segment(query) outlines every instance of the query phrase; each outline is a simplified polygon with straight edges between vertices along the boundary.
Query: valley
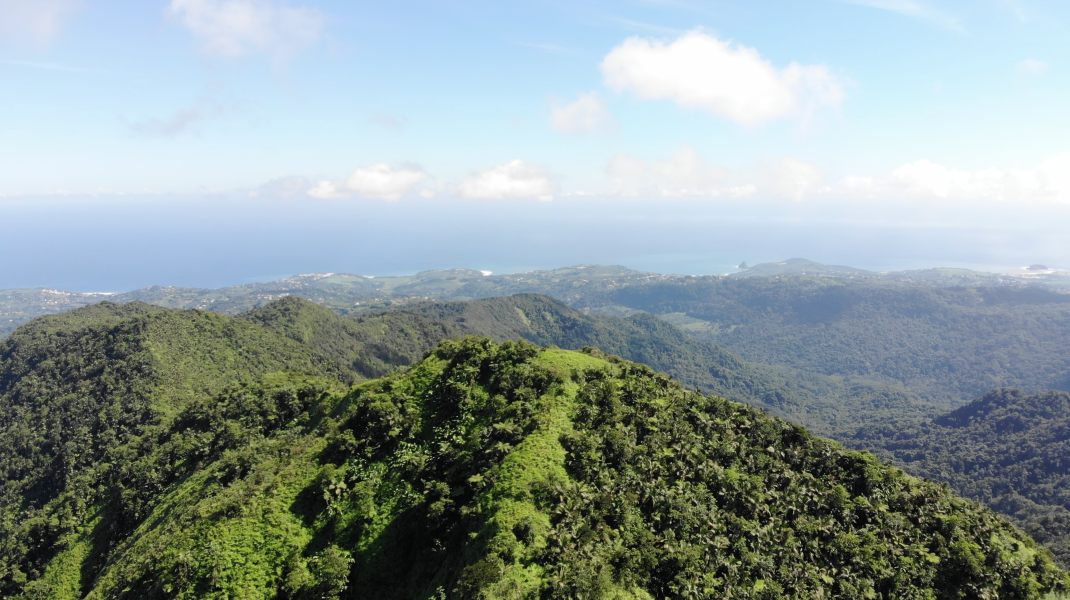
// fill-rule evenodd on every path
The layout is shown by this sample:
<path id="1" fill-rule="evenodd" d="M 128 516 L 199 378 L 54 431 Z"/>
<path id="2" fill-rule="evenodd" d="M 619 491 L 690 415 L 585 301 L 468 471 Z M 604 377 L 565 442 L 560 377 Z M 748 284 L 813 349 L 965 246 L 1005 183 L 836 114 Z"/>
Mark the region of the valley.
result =
<path id="1" fill-rule="evenodd" d="M 404 399 L 433 393 L 415 379 L 389 415 L 376 413 L 390 428 L 357 432 L 341 415 L 354 391 L 415 377 L 448 346 L 496 357 L 499 348 L 532 356 L 567 351 L 565 387 L 582 375 L 589 358 L 621 377 L 669 375 L 690 410 L 749 410 L 753 419 L 838 440 L 837 452 L 867 451 L 915 476 L 949 484 L 952 492 L 991 507 L 1008 521 L 981 516 L 972 527 L 1019 527 L 1043 546 L 1053 565 L 1070 566 L 1070 500 L 1066 496 L 1066 392 L 1070 363 L 1070 296 L 1054 286 L 1010 282 L 904 281 L 849 272 L 702 277 L 665 276 L 611 267 L 576 267 L 510 277 L 460 270 L 430 272 L 392 281 L 356 276 L 303 276 L 269 284 L 212 290 L 153 288 L 108 297 L 4 292 L 7 315 L 38 316 L 0 341 L 0 517 L 3 593 L 120 597 L 117 586 L 151 596 L 204 588 L 204 574 L 174 579 L 137 560 L 143 553 L 166 565 L 183 546 L 183 557 L 231 528 L 261 537 L 291 514 L 302 519 L 297 538 L 271 533 L 281 546 L 257 559 L 284 576 L 240 572 L 288 597 L 342 597 L 351 580 L 384 559 L 375 528 L 366 514 L 456 505 L 452 495 L 436 495 L 428 479 L 377 480 L 357 504 L 356 489 L 381 469 L 367 449 L 396 437 L 397 426 L 425 409 Z M 419 574 L 395 574 L 429 590 L 546 589 L 551 562 L 565 590 L 600 584 L 620 596 L 678 585 L 609 558 L 604 583 L 582 583 L 564 564 L 587 564 L 567 552 L 547 555 L 547 528 L 527 543 L 512 524 L 517 547 L 504 553 L 460 540 L 396 538 L 407 548 L 450 543 L 481 559 L 466 566 L 425 555 Z M 567 440 L 579 420 L 538 443 L 562 444 L 550 470 L 578 489 L 620 488 L 644 470 L 616 481 L 656 439 L 652 438 L 617 456 L 605 429 L 586 447 Z M 557 414 L 550 403 L 519 420 L 513 410 L 466 417 L 487 435 L 461 443 L 468 453 L 504 431 L 520 431 L 478 451 L 480 470 L 512 455 Z M 901 590 L 979 584 L 938 582 L 922 571 L 913 580 L 882 580 L 874 572 L 853 583 L 831 584 L 817 571 L 803 577 L 816 590 Z M 187 538 L 177 523 L 151 516 L 161 510 L 191 524 L 213 511 L 255 510 L 246 525 L 213 516 Z M 555 527 L 568 496 L 555 491 L 557 500 L 530 504 L 531 519 Z M 755 565 L 742 580 L 718 575 L 716 585 L 737 586 L 747 578 L 782 587 L 786 574 Z M 540 399 L 551 389 L 491 374 L 480 390 L 506 385 L 523 397 L 528 385 Z M 595 511 L 570 524 L 604 522 L 606 535 L 621 536 L 623 515 Z M 706 441 L 666 442 L 673 454 L 742 435 L 733 425 Z M 441 460 L 422 433 L 406 442 L 424 462 Z M 487 531 L 498 516 L 477 527 L 468 507 L 448 530 Z M 742 487 L 731 509 L 736 520 L 759 488 Z M 503 496 L 467 483 L 473 507 Z M 1001 569 L 1000 549 L 988 548 L 976 569 Z M 291 512 L 247 502 L 278 493 Z M 847 557 L 807 555 L 802 545 L 802 564 L 832 564 Z M 1055 590 L 1062 587 L 1038 562 L 1030 572 Z M 472 376 L 496 372 L 497 359 L 487 358 Z M 736 548 L 711 560 L 749 560 Z M 255 458 L 282 451 L 297 461 Z M 793 563 L 758 551 L 753 560 Z M 760 460 L 742 468 L 755 475 L 765 468 Z M 633 383 L 615 379 L 611 389 L 628 390 Z M 714 409 L 705 396 L 730 402 Z M 813 262 L 786 264 L 812 272 Z M 804 492 L 789 485 L 784 500 Z M 438 507 L 423 518 L 446 518 Z"/>

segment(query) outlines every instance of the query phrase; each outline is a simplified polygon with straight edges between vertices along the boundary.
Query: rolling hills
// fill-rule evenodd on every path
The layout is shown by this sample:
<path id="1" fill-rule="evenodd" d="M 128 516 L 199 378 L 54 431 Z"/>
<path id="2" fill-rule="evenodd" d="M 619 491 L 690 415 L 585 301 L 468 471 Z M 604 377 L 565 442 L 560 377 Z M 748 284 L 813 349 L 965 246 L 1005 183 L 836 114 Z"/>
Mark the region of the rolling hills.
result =
<path id="1" fill-rule="evenodd" d="M 996 387 L 1016 387 L 1030 392 L 1070 388 L 1070 295 L 1043 288 L 998 286 L 950 287 L 840 278 L 785 276 L 781 277 L 701 278 L 627 286 L 590 297 L 576 306 L 581 309 L 609 305 L 649 312 L 677 325 L 697 339 L 715 343 L 749 361 L 827 375 L 859 377 L 898 384 L 923 399 L 952 409 Z"/>
<path id="2" fill-rule="evenodd" d="M 873 426 L 862 428 L 851 441 L 855 445 L 873 450 L 918 476 L 948 482 L 958 494 L 978 500 L 1012 517 L 1035 538 L 1052 548 L 1065 564 L 1070 562 L 1070 393 L 1053 391 L 1033 395 L 1005 388 L 992 391 L 960 408 L 929 421 L 910 426 Z"/>
<path id="3" fill-rule="evenodd" d="M 1070 582 L 1045 550 L 990 511 L 920 480 L 742 404 L 691 392 L 646 367 L 589 349 L 583 353 L 472 337 L 445 342 L 404 371 L 349 387 L 337 381 L 339 356 L 351 356 L 351 346 L 331 357 L 293 339 L 317 330 L 294 307 L 247 319 L 134 305 L 67 314 L 60 322 L 41 320 L 3 343 L 4 400 L 14 407 L 15 388 L 39 391 L 18 422 L 34 427 L 73 394 L 108 404 L 113 374 L 128 368 L 126 380 L 151 409 L 151 417 L 107 436 L 108 447 L 85 454 L 55 501 L 28 500 L 9 475 L 23 453 L 5 456 L 0 581 L 3 596 L 65 598 L 644 598 L 667 597 L 810 598 L 1062 597 Z M 186 354 L 168 376 L 153 357 L 167 357 L 165 344 Z M 271 372 L 271 356 L 316 373 Z M 84 438 L 64 435 L 66 451 L 76 454 Z M 23 448 L 49 453 L 59 437 Z M 75 374 L 88 388 L 69 389 Z M 250 365 L 231 358 L 249 353 Z"/>

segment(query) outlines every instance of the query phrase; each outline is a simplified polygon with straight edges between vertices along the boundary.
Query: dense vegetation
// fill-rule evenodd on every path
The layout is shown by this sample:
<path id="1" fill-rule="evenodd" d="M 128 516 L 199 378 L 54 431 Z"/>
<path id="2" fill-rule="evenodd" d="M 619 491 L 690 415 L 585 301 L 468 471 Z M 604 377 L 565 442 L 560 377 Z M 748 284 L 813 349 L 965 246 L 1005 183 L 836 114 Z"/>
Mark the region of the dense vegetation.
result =
<path id="1" fill-rule="evenodd" d="M 1053 391 L 1031 396 L 1014 389 L 999 389 L 991 392 L 969 404 L 929 422 L 909 427 L 868 427 L 861 430 L 852 441 L 890 458 L 915 475 L 948 482 L 957 493 L 980 501 L 1012 517 L 1036 539 L 1051 547 L 1064 564 L 1070 564 L 1070 393 Z"/>
<path id="2" fill-rule="evenodd" d="M 136 445 L 150 428 L 167 422 L 189 402 L 219 393 L 225 386 L 285 368 L 343 379 L 345 374 L 313 350 L 252 323 L 210 313 L 168 310 L 139 303 L 120 305 L 105 303 L 58 315 L 39 318 L 0 343 L 0 596 L 8 595 L 9 587 L 39 576 L 66 537 L 82 529 L 92 518 L 92 506 L 108 489 L 118 461 L 114 454 L 119 448 Z"/>
<path id="3" fill-rule="evenodd" d="M 350 371 L 367 378 L 376 378 L 417 362 L 430 349 L 444 339 L 461 336 L 469 331 L 461 326 L 406 312 L 388 312 L 360 318 L 343 318 L 331 310 L 295 296 L 289 296 L 239 315 L 239 319 L 259 324 L 304 345 L 333 360 L 343 372 Z"/>
<path id="4" fill-rule="evenodd" d="M 388 308 L 397 308 L 430 298 L 459 300 L 503 296 L 524 292 L 544 293 L 567 301 L 574 301 L 586 294 L 615 288 L 630 283 L 677 277 L 635 271 L 621 267 L 584 265 L 551 270 L 492 276 L 470 269 L 445 269 L 420 272 L 410 276 L 368 277 L 356 274 L 305 274 L 271 282 L 245 284 L 214 289 L 156 286 L 109 295 L 108 299 L 117 303 L 140 302 L 171 308 L 199 309 L 235 315 L 289 296 L 299 296 L 344 314 L 358 314 Z M 70 310 L 98 302 L 102 299 L 101 294 L 84 294 L 42 289 L 0 290 L 0 339 L 34 317 Z"/>
<path id="5" fill-rule="evenodd" d="M 588 306 L 617 305 L 652 312 L 680 326 L 696 338 L 715 343 L 751 361 L 828 375 L 861 377 L 898 383 L 923 399 L 953 407 L 997 387 L 1015 387 L 1034 392 L 1049 389 L 1070 389 L 1070 295 L 1030 287 L 946 287 L 913 285 L 886 281 L 785 277 L 754 277 L 746 278 L 703 278 L 625 287 L 586 299 Z"/>
<path id="6" fill-rule="evenodd" d="M 592 346 L 669 374 L 685 385 L 759 407 L 827 435 L 846 437 L 864 423 L 882 423 L 934 414 L 938 409 L 917 399 L 901 387 L 858 377 L 838 377 L 807 373 L 799 370 L 749 363 L 717 346 L 693 339 L 665 321 L 644 313 L 623 317 L 582 314 L 551 298 L 533 294 L 519 294 L 505 298 L 494 298 L 465 302 L 436 302 L 410 306 L 404 310 L 461 326 L 471 333 L 502 341 L 521 338 L 542 345 L 555 345 L 569 350 Z"/>
<path id="7" fill-rule="evenodd" d="M 1045 551 L 991 512 L 924 482 L 740 404 L 687 391 L 646 367 L 587 350 L 586 354 L 471 338 L 445 343 L 408 371 L 346 389 L 322 378 L 280 373 L 188 401 L 180 411 L 109 451 L 115 465 L 96 494 L 85 497 L 83 524 L 54 541 L 42 572 L 17 581 L 6 573 L 4 595 L 61 598 L 636 598 L 673 597 L 766 598 L 1037 598 L 1064 592 L 1069 582 Z"/>
<path id="8" fill-rule="evenodd" d="M 341 417 L 355 402 L 344 386 L 415 365 L 443 339 L 469 334 L 576 349 L 593 345 L 668 373 L 687 387 L 749 403 L 895 461 L 913 474 L 950 483 L 954 490 L 1008 515 L 1070 565 L 1070 498 L 1065 495 L 1070 433 L 1070 393 L 1033 396 L 1003 389 L 930 423 L 924 418 L 940 412 L 880 373 L 830 375 L 750 363 L 696 337 L 712 338 L 717 326 L 683 310 L 656 318 L 642 313 L 619 317 L 582 313 L 546 296 L 524 294 L 473 301 L 406 303 L 403 308 L 348 317 L 291 295 L 233 318 L 204 312 L 170 310 L 136 302 L 124 305 L 105 303 L 33 321 L 0 344 L 0 597 L 79 597 L 96 588 L 96 598 L 149 593 L 172 597 L 184 584 L 175 579 L 167 590 L 143 578 L 164 581 L 152 561 L 190 560 L 208 544 L 238 562 L 226 549 L 248 543 L 272 548 L 253 579 L 286 597 L 321 597 L 357 581 L 363 590 L 384 584 L 354 578 L 361 560 L 373 560 L 377 573 L 396 560 L 366 554 L 373 550 L 324 527 L 318 491 L 327 468 L 355 472 L 352 452 L 369 434 Z M 763 311 L 754 296 L 722 302 L 720 315 L 753 320 L 747 327 L 777 318 L 792 325 L 842 327 L 877 307 L 897 307 L 891 318 L 914 318 L 938 300 L 953 323 L 968 321 L 984 308 L 1006 304 L 1023 319 L 1030 300 L 1043 313 L 1070 306 L 1044 290 L 915 289 L 914 304 L 867 299 L 882 288 L 827 280 L 753 279 L 759 283 L 724 284 L 736 294 L 761 292 L 772 309 Z M 641 495 L 652 491 L 628 488 L 646 476 L 619 462 L 606 472 L 616 433 L 570 412 L 569 434 L 558 441 L 570 452 L 597 454 L 597 479 L 571 458 L 565 464 L 571 486 L 588 485 L 570 527 L 605 522 L 614 528 L 624 516 L 596 511 L 594 488 Z M 557 579 L 590 591 L 602 585 L 623 594 L 685 595 L 651 579 L 626 579 L 618 555 L 577 543 L 579 555 L 560 549 Z M 465 594 L 474 563 L 446 565 L 427 560 L 443 594 Z M 628 380 L 640 372 L 589 350 L 587 358 L 529 350 L 525 369 L 551 356 L 594 362 Z M 211 594 L 204 569 L 219 569 L 215 554 L 170 567 L 184 573 L 201 572 L 192 596 Z M 638 289 L 621 288 L 601 298 L 665 298 L 664 282 L 647 281 Z M 546 567 L 546 549 L 528 549 L 525 574 Z M 766 572 L 748 572 L 772 595 L 784 581 Z M 265 535 L 263 519 L 292 528 L 293 538 Z M 483 556 L 484 546 L 453 539 L 463 557 Z M 495 558 L 479 577 L 500 583 L 504 567 Z M 576 583 L 581 574 L 571 564 L 605 574 L 599 582 Z M 334 478 L 332 495 L 352 494 L 353 481 Z M 850 588 L 824 585 L 827 593 L 851 598 Z M 701 396 L 678 390 L 694 403 L 716 412 Z M 289 498 L 284 512 L 267 497 L 277 493 Z M 974 519 L 974 530 L 995 524 L 991 515 Z M 251 518 L 245 531 L 230 520 L 236 513 Z M 487 342 L 473 342 L 490 356 L 502 351 Z M 651 514 L 650 528 L 677 516 Z M 680 501 L 701 505 L 708 497 L 684 495 Z M 881 595 L 901 584 L 885 583 L 873 589 Z M 544 500 L 535 512 L 556 515 Z M 497 449 L 507 453 L 526 433 Z M 199 534 L 186 529 L 192 522 L 204 525 Z M 387 519 L 374 499 L 375 519 Z M 546 579 L 533 576 L 547 597 Z M 493 465 L 484 461 L 463 473 Z M 794 559 L 777 554 L 776 565 Z M 628 424 L 611 421 L 615 432 Z"/>

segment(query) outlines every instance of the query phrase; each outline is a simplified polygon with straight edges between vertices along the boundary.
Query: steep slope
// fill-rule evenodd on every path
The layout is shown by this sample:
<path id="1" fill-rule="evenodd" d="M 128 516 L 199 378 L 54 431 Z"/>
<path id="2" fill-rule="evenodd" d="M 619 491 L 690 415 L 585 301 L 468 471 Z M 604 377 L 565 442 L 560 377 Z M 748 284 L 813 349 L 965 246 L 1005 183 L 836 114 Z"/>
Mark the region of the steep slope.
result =
<path id="1" fill-rule="evenodd" d="M 218 393 L 228 385 L 286 368 L 338 377 L 347 375 L 314 351 L 258 325 L 211 313 L 169 310 L 140 303 L 122 305 L 102 303 L 68 313 L 36 319 L 0 343 L 0 596 L 6 596 L 5 587 L 39 575 L 63 537 L 86 526 L 89 506 L 105 492 L 116 449 L 137 443 L 149 428 L 167 422 L 189 402 Z M 123 528 L 120 521 L 108 525 Z"/>
<path id="2" fill-rule="evenodd" d="M 366 378 L 381 377 L 401 367 L 408 366 L 420 360 L 426 352 L 436 346 L 441 340 L 464 335 L 468 331 L 462 327 L 405 312 L 389 312 L 361 318 L 344 318 L 331 310 L 295 296 L 288 296 L 239 315 L 238 319 L 259 324 L 301 343 L 334 360 L 342 369 L 352 371 Z"/>
<path id="3" fill-rule="evenodd" d="M 1011 389 L 998 389 L 950 413 L 914 427 L 869 427 L 859 432 L 855 439 L 864 446 L 887 456 L 915 475 L 948 482 L 957 493 L 980 501 L 1014 518 L 1035 538 L 1052 548 L 1064 564 L 1070 564 L 1070 393 L 1053 391 L 1034 395 Z"/>
<path id="4" fill-rule="evenodd" d="M 446 343 L 408 372 L 361 385 L 341 397 L 313 381 L 291 379 L 237 389 L 179 416 L 169 438 L 145 456 L 144 470 L 201 461 L 183 481 L 161 490 L 149 516 L 130 536 L 107 545 L 100 575 L 86 579 L 82 567 L 101 542 L 86 532 L 55 560 L 33 592 L 58 597 L 118 598 L 640 598 L 683 597 L 752 598 L 1040 598 L 1066 589 L 1066 575 L 1053 566 L 1049 555 L 997 516 L 944 490 L 739 404 L 687 391 L 647 368 L 592 352 L 582 353 L 470 338 Z"/>
<path id="5" fill-rule="evenodd" d="M 542 345 L 553 345 L 574 350 L 592 346 L 669 374 L 685 385 L 754 405 L 828 435 L 847 435 L 865 423 L 886 423 L 900 419 L 933 415 L 938 411 L 936 407 L 919 401 L 899 386 L 877 383 L 861 378 L 839 378 L 746 362 L 718 346 L 693 339 L 665 321 L 644 313 L 623 317 L 582 314 L 549 297 L 533 294 L 518 294 L 513 296 L 461 302 L 434 302 L 407 307 L 406 311 L 462 326 L 472 333 L 498 340 L 523 339 Z"/>
<path id="6" fill-rule="evenodd" d="M 747 360 L 827 375 L 860 377 L 901 384 L 921 398 L 951 409 L 996 387 L 1015 387 L 1033 392 L 1070 387 L 1070 294 L 1029 287 L 936 287 L 888 281 L 793 277 L 710 278 L 700 277 L 625 287 L 589 298 L 575 307 L 622 306 L 659 315 L 680 326 L 696 338 L 723 346 Z"/>

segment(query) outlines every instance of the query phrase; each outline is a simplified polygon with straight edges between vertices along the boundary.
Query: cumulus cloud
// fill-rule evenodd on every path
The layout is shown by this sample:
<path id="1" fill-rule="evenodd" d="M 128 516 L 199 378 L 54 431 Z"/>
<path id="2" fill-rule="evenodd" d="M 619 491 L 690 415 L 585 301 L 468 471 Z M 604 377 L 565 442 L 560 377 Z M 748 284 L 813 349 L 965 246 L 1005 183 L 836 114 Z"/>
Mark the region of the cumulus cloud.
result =
<path id="1" fill-rule="evenodd" d="M 691 31 L 669 43 L 637 37 L 629 38 L 605 57 L 601 66 L 605 82 L 614 90 L 631 92 L 644 99 L 669 99 L 686 108 L 699 109 L 723 116 L 745 125 L 754 125 L 775 119 L 805 116 L 820 106 L 835 107 L 842 103 L 844 95 L 842 83 L 826 66 L 791 64 L 784 68 L 775 67 L 754 49 L 720 40 L 702 32 Z"/>
<path id="2" fill-rule="evenodd" d="M 928 160 L 920 160 L 902 165 L 881 176 L 850 174 L 832 182 L 820 167 L 794 157 L 766 158 L 751 167 L 730 169 L 710 163 L 690 147 L 684 146 L 671 156 L 650 163 L 646 159 L 625 154 L 614 156 L 604 170 L 613 183 L 613 193 L 622 196 L 732 198 L 755 197 L 793 201 L 816 200 L 887 200 L 987 202 L 1070 202 L 1070 151 L 1050 157 L 1036 166 L 971 170 L 955 168 Z"/>
<path id="3" fill-rule="evenodd" d="M 615 179 L 622 180 L 641 180 L 647 177 L 649 170 L 649 164 L 647 160 L 626 154 L 620 154 L 610 159 L 607 165 L 606 170 L 607 175 Z"/>
<path id="4" fill-rule="evenodd" d="M 550 116 L 551 127 L 556 131 L 564 133 L 584 133 L 611 130 L 615 121 L 602 100 L 595 92 L 581 94 L 577 100 L 571 103 L 553 110 Z"/>
<path id="5" fill-rule="evenodd" d="M 784 157 L 776 159 L 765 159 L 758 170 L 758 179 L 760 188 L 773 196 L 798 201 L 814 195 L 830 191 L 830 187 L 823 185 L 824 177 L 820 169 L 815 165 L 790 157 Z"/>
<path id="6" fill-rule="evenodd" d="M 1044 75 L 1047 73 L 1049 66 L 1046 62 L 1034 59 L 1026 59 L 1019 62 L 1016 69 L 1022 74 L 1039 76 Z"/>
<path id="7" fill-rule="evenodd" d="M 203 52 L 210 55 L 232 58 L 262 52 L 284 59 L 317 42 L 323 34 L 325 19 L 320 11 L 308 8 L 286 6 L 270 0 L 172 0 L 167 11 L 198 38 Z"/>
<path id="8" fill-rule="evenodd" d="M 729 172 L 725 169 L 709 163 L 705 160 L 690 146 L 684 146 L 671 157 L 659 161 L 654 164 L 653 173 L 671 186 L 680 190 L 708 191 L 714 189 L 728 178 Z"/>
<path id="9" fill-rule="evenodd" d="M 31 41 L 38 43 L 47 43 L 53 39 L 67 22 L 83 5 L 82 0 L 0 0 L 0 36 Z"/>
<path id="10" fill-rule="evenodd" d="M 650 163 L 646 159 L 622 153 L 610 159 L 604 172 L 613 180 L 615 193 L 625 196 L 652 195 L 667 197 L 744 197 L 752 195 L 758 190 L 757 186 L 746 181 L 743 173 L 736 172 L 714 164 L 701 157 L 692 147 L 684 145 L 671 156 Z"/>
<path id="11" fill-rule="evenodd" d="M 416 167 L 403 167 L 395 168 L 386 163 L 378 163 L 367 167 L 357 169 L 343 182 L 320 181 L 316 186 L 306 192 L 309 196 L 321 199 L 342 199 L 355 195 L 359 197 L 395 201 L 408 194 L 430 177 L 427 173 Z"/>
<path id="12" fill-rule="evenodd" d="M 553 199 L 554 187 L 547 173 L 542 168 L 528 164 L 520 160 L 514 160 L 505 164 L 494 167 L 465 179 L 458 188 L 460 195 L 467 199 L 498 200 L 535 198 L 541 201 L 549 201 Z"/>
<path id="13" fill-rule="evenodd" d="M 1031 200 L 1042 200 L 1070 202 L 1070 151 L 1051 157 L 1036 167 L 1007 169 L 993 168 L 972 171 L 957 169 L 926 160 L 921 160 L 901 166 L 893 171 L 888 183 L 890 192 L 925 198 L 942 199 L 1014 201 Z"/>

